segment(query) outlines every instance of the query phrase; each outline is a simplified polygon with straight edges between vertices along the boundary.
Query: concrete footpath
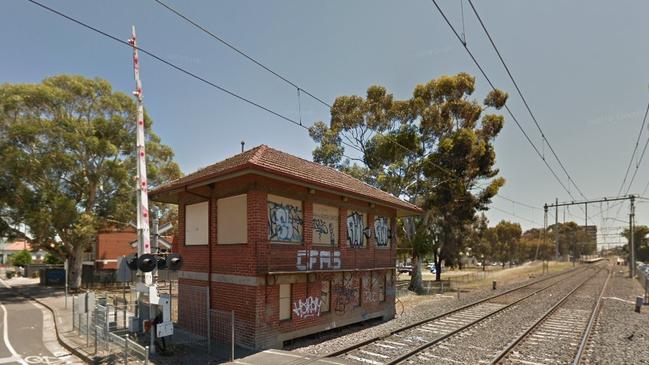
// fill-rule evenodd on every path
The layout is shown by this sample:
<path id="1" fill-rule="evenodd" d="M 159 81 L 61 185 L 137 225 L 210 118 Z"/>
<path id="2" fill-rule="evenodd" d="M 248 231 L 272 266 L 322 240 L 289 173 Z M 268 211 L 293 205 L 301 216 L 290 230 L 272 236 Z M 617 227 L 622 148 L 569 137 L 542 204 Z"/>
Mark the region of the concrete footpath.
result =
<path id="1" fill-rule="evenodd" d="M 45 287 L 38 284 L 39 279 L 19 278 L 14 278 L 2 281 L 17 293 L 36 302 L 45 308 L 54 317 L 55 327 L 51 329 L 52 333 L 63 347 L 72 354 L 90 364 L 111 364 L 124 363 L 123 355 L 111 353 L 102 348 L 96 349 L 92 337 L 88 340 L 85 335 L 81 336 L 73 329 L 72 314 L 72 307 L 73 301 L 70 295 L 67 299 L 67 309 L 64 290 L 60 288 Z M 222 348 L 216 348 L 212 354 L 207 354 L 206 348 L 202 346 L 196 337 L 179 329 L 175 329 L 174 335 L 166 341 L 171 354 L 165 356 L 159 355 L 152 355 L 148 361 L 152 364 L 220 364 L 229 361 L 229 352 Z M 143 363 L 137 359 L 129 357 L 129 364 Z M 249 353 L 244 354 L 241 350 L 241 356 L 249 355 Z"/>

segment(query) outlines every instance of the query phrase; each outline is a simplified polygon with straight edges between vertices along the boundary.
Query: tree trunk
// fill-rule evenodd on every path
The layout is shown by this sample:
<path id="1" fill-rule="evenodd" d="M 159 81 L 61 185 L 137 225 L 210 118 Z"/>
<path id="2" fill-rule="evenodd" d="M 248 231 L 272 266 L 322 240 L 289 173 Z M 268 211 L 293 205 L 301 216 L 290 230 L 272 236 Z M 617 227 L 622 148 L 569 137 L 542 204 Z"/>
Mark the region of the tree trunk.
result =
<path id="1" fill-rule="evenodd" d="M 71 289 L 77 289 L 81 287 L 82 281 L 82 274 L 83 260 L 84 246 L 80 244 L 73 248 L 72 253 L 68 258 L 68 262 L 69 278 L 68 276 L 69 283 L 68 283 Z"/>
<path id="2" fill-rule="evenodd" d="M 422 265 L 422 261 L 421 257 L 417 254 L 413 254 L 412 261 L 412 267 L 410 284 L 408 288 L 409 290 L 414 292 L 418 294 L 422 294 L 424 292 L 423 288 L 421 267 Z"/>

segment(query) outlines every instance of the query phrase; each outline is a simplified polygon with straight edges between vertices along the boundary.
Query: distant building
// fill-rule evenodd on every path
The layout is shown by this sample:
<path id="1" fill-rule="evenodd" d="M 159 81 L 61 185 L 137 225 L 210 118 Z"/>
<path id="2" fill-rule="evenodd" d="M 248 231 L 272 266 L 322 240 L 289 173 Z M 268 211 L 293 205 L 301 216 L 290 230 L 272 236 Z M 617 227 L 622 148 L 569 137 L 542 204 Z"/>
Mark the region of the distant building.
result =
<path id="1" fill-rule="evenodd" d="M 242 346 L 257 349 L 282 346 L 284 341 L 374 318 L 391 319 L 395 314 L 396 219 L 400 217 L 420 214 L 421 210 L 415 206 L 332 168 L 308 161 L 262 145 L 207 167 L 149 191 L 150 200 L 178 204 L 178 250 L 185 261 L 179 274 L 179 325 L 190 331 L 206 335 L 206 310 L 235 311 L 236 343 Z"/>
<path id="2" fill-rule="evenodd" d="M 32 247 L 30 243 L 24 240 L 16 240 L 14 241 L 0 242 L 0 264 L 6 265 L 9 261 L 10 256 L 23 250 L 29 251 L 31 255 L 33 263 L 41 263 L 44 258 L 46 252 L 44 250 L 40 249 L 32 253 Z"/>

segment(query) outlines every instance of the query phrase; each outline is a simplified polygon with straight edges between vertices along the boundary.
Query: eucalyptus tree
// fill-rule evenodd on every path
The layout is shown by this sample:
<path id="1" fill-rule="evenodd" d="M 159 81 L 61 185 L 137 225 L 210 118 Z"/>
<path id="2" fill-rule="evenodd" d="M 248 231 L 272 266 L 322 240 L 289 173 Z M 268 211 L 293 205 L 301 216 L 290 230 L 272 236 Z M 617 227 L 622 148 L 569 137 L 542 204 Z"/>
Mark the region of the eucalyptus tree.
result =
<path id="1" fill-rule="evenodd" d="M 507 99 L 507 94 L 499 90 L 489 92 L 481 103 L 472 98 L 475 88 L 475 78 L 468 74 L 461 73 L 451 76 L 444 76 L 416 86 L 410 98 L 398 100 L 382 86 L 370 86 L 365 97 L 355 95 L 338 97 L 333 104 L 329 122 L 317 121 L 310 130 L 311 136 L 318 145 L 313 152 L 314 160 L 340 169 L 394 195 L 423 207 L 425 213 L 416 218 L 417 222 L 403 224 L 402 238 L 411 248 L 415 268 L 410 288 L 416 291 L 421 291 L 421 263 L 424 256 L 432 253 L 435 257 L 436 279 L 440 279 L 442 260 L 455 260 L 464 245 L 468 227 L 476 216 L 476 212 L 486 210 L 492 198 L 504 182 L 495 166 L 495 153 L 493 142 L 503 127 L 504 119 L 502 115 L 484 111 L 502 109 Z M 416 234 L 416 230 L 426 230 L 427 234 Z"/>
<path id="2" fill-rule="evenodd" d="M 115 92 L 107 81 L 70 75 L 48 77 L 38 84 L 4 84 L 0 86 L 0 168 L 3 172 L 0 179 L 0 216 L 5 234 L 17 235 L 21 233 L 29 238 L 35 248 L 43 248 L 60 257 L 70 259 L 71 287 L 80 286 L 83 254 L 95 240 L 97 229 L 119 222 L 126 222 L 135 217 L 135 125 L 136 107 L 132 98 L 122 92 Z M 159 137 L 151 131 L 152 120 L 145 114 L 147 161 L 149 186 L 180 176 L 180 171 L 173 159 L 173 150 L 160 143 Z M 26 229 L 16 232 L 17 225 L 24 225 Z"/>

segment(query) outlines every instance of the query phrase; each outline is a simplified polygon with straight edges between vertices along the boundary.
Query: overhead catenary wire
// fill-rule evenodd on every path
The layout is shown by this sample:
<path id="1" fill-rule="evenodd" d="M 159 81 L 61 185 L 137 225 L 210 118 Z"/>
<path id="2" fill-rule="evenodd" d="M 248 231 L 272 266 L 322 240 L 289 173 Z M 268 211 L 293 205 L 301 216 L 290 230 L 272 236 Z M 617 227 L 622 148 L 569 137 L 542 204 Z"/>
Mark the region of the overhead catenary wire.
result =
<path id="1" fill-rule="evenodd" d="M 549 149 L 568 179 L 580 194 L 582 198 L 587 199 L 586 197 L 569 173 L 561 160 L 555 151 L 547 137 L 543 131 L 536 117 L 532 111 L 527 100 L 523 94 L 510 69 L 504 59 L 501 53 L 478 12 L 473 3 L 472 0 L 468 0 L 469 3 L 483 30 L 487 36 L 499 59 L 515 88 L 531 118 Z"/>
<path id="2" fill-rule="evenodd" d="M 554 177 L 555 179 L 574 201 L 576 199 L 572 193 L 559 177 L 543 155 L 541 153 L 517 119 L 506 103 L 504 107 L 527 141 Z M 431 0 L 453 33 L 463 46 L 473 62 L 493 90 L 497 90 L 495 86 L 484 70 L 484 69 L 470 50 L 448 18 L 441 8 L 439 6 L 436 0 Z"/>
<path id="3" fill-rule="evenodd" d="M 252 100 L 242 96 L 215 83 L 195 73 L 173 63 L 159 56 L 151 51 L 138 46 L 137 49 L 141 52 L 166 65 L 176 70 L 223 92 L 235 98 L 258 108 L 276 116 L 281 119 L 308 130 L 309 128 L 298 121 L 275 111 Z M 132 48 L 131 44 L 109 33 L 88 24 L 34 0 L 26 0 L 29 2 L 94 32 L 128 47 Z M 298 93 L 303 92 L 331 108 L 329 104 L 314 96 L 300 87 L 287 80 L 291 85 L 296 87 Z M 430 164 L 452 175 L 455 173 L 429 160 L 425 160 Z M 396 145 L 407 151 L 413 152 L 398 142 L 386 136 L 389 139 Z M 360 152 L 356 146 L 346 143 L 343 140 L 341 143 Z M 538 225 L 538 223 L 525 218 L 516 216 L 515 217 L 523 219 Z M 532 206 L 527 204 L 515 201 L 515 203 L 525 206 Z M 286 79 L 268 69 L 268 71 L 283 79 Z M 498 208 L 492 207 L 496 210 L 504 211 Z M 260 66 L 266 69 L 263 65 L 259 63 Z M 351 158 L 345 155 L 343 157 Z"/>
<path id="4" fill-rule="evenodd" d="M 649 104 L 648 102 L 642 122 L 635 144 L 633 151 L 626 170 L 622 183 L 618 191 L 617 196 L 621 196 L 620 195 L 625 185 L 629 172 L 634 160 L 639 144 L 646 122 L 649 111 Z M 636 164 L 636 172 L 639 166 L 640 165 Z M 632 180 L 629 186 L 631 186 Z"/>
<path id="5" fill-rule="evenodd" d="M 301 91 L 328 107 L 332 109 L 332 105 L 322 99 L 307 91 L 296 83 L 286 77 L 281 75 L 257 59 L 253 58 L 246 52 L 240 48 L 235 46 L 230 42 L 226 41 L 223 37 L 216 34 L 197 22 L 177 9 L 167 4 L 161 0 L 152 0 L 154 1 L 193 26 L 228 47 L 234 51 L 280 79 L 289 85 L 297 89 L 298 97 L 298 108 L 301 105 L 300 96 Z M 414 154 L 414 152 L 394 139 L 389 136 L 383 136 L 389 141 L 406 151 Z M 450 175 L 454 175 L 453 172 L 438 164 L 430 160 L 425 160 L 430 164 Z M 462 10 L 463 23 L 464 19 L 463 0 L 459 0 Z M 463 28 L 463 44 L 466 44 L 466 35 Z M 530 207 L 532 206 L 524 203 L 514 202 L 520 205 Z M 301 123 L 301 113 L 300 111 L 300 125 Z M 541 208 L 534 207 L 536 210 Z"/>

